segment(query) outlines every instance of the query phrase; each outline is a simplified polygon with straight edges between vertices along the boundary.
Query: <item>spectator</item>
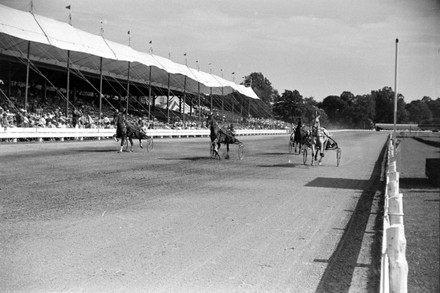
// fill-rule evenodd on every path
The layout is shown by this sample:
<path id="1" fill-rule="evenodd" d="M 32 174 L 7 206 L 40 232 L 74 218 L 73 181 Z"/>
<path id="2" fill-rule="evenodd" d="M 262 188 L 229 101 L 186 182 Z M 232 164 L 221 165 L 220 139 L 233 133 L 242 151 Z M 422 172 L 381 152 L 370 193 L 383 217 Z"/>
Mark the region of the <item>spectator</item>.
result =
<path id="1" fill-rule="evenodd" d="M 5 128 L 5 130 L 9 127 L 10 127 L 7 116 L 8 115 L 7 112 L 3 111 L 1 121 L 1 126 Z"/>
<path id="2" fill-rule="evenodd" d="M 72 123 L 74 128 L 79 128 L 81 127 L 77 127 L 80 119 L 81 118 L 83 114 L 81 110 L 82 109 L 75 108 L 75 109 L 72 116 Z"/>

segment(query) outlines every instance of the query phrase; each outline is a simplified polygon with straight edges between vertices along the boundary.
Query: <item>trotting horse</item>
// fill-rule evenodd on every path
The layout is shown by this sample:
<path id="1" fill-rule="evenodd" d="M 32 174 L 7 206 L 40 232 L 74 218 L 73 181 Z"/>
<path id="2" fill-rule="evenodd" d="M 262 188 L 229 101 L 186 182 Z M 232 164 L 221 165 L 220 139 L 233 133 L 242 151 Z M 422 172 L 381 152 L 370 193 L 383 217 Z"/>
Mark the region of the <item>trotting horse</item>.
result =
<path id="1" fill-rule="evenodd" d="M 225 130 L 219 127 L 217 123 L 212 115 L 208 115 L 206 122 L 206 127 L 210 130 L 211 150 L 211 157 L 220 159 L 219 151 L 221 144 L 225 144 L 227 149 L 227 153 L 226 157 L 229 158 L 229 144 L 239 144 L 239 157 L 241 161 L 243 154 L 243 143 L 236 139 L 233 133 L 230 131 Z"/>
<path id="2" fill-rule="evenodd" d="M 322 159 L 324 156 L 324 152 L 326 148 L 326 145 L 328 141 L 328 134 L 327 130 L 321 127 L 319 119 L 320 115 L 317 115 L 314 120 L 311 133 L 310 139 L 312 151 L 312 161 L 311 165 L 313 165 L 314 161 L 318 161 L 318 165 L 322 165 Z M 317 155 L 319 150 L 320 155 L 319 162 L 317 156 Z"/>
<path id="3" fill-rule="evenodd" d="M 130 142 L 130 152 L 133 152 L 133 140 L 131 139 L 135 138 L 139 139 L 141 149 L 142 148 L 143 148 L 141 139 L 148 139 L 147 135 L 134 126 L 134 125 L 127 121 L 122 113 L 119 113 L 116 119 L 116 124 L 117 126 L 115 138 L 121 138 L 121 141 L 119 153 L 123 151 L 124 144 L 125 144 L 127 140 Z"/>
<path id="4" fill-rule="evenodd" d="M 153 138 L 149 136 L 140 128 L 135 126 L 129 122 L 126 122 L 127 126 L 127 137 L 131 144 L 131 150 L 129 151 L 133 152 L 133 146 L 132 139 L 138 139 L 140 148 L 143 148 L 142 142 L 142 138 L 148 140 L 147 145 L 147 151 L 151 150 L 153 147 Z"/>
<path id="5" fill-rule="evenodd" d="M 307 134 L 307 132 L 304 126 L 304 124 L 303 126 L 300 119 L 297 126 L 295 129 L 293 137 L 293 144 L 295 152 L 296 153 L 301 150 L 304 143 L 304 140 Z"/>
<path id="6" fill-rule="evenodd" d="M 121 141 L 119 153 L 120 153 L 123 151 L 123 147 L 125 142 L 127 139 L 127 126 L 125 117 L 123 113 L 118 113 L 117 117 L 116 118 L 116 132 L 115 139 L 121 138 Z M 129 137 L 131 144 L 132 146 L 132 139 L 130 138 Z"/>

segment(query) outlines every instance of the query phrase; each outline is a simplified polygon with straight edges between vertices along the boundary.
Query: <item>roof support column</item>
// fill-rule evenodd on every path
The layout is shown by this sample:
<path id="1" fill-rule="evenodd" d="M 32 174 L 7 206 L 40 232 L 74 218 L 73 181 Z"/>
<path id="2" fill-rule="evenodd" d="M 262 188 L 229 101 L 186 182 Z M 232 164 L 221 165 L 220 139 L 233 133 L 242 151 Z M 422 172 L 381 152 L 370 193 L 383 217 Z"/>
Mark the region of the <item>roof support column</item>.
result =
<path id="1" fill-rule="evenodd" d="M 186 88 L 187 80 L 187 76 L 185 75 L 184 79 L 184 83 L 183 100 L 183 123 L 185 129 L 186 127 L 186 119 L 185 115 L 186 99 Z"/>
<path id="2" fill-rule="evenodd" d="M 210 111 L 212 115 L 213 109 L 213 102 L 212 91 L 212 87 L 210 87 Z"/>
<path id="3" fill-rule="evenodd" d="M 151 87 L 152 71 L 152 66 L 150 66 L 149 71 L 149 90 L 148 107 L 148 119 L 150 123 L 151 104 L 151 95 L 152 91 Z"/>
<path id="4" fill-rule="evenodd" d="M 201 103 L 200 98 L 200 82 L 198 82 L 198 105 L 199 123 L 201 123 L 201 108 L 200 101 Z"/>
<path id="5" fill-rule="evenodd" d="M 70 50 L 68 50 L 67 53 L 67 77 L 66 94 L 66 117 L 68 116 L 69 102 L 70 83 Z"/>
<path id="6" fill-rule="evenodd" d="M 103 59 L 104 58 L 100 57 L 100 75 L 99 92 L 99 116 L 98 120 L 101 127 L 102 127 L 102 102 L 103 92 L 102 94 L 103 88 L 103 76 L 102 71 Z"/>
<path id="7" fill-rule="evenodd" d="M 130 95 L 129 91 L 130 81 L 130 62 L 128 62 L 128 66 L 127 81 L 127 86 L 126 93 L 127 91 L 126 100 L 126 115 L 128 116 L 129 97 Z"/>
<path id="8" fill-rule="evenodd" d="M 170 111 L 169 107 L 170 103 L 170 73 L 168 73 L 168 77 L 167 94 L 167 122 L 169 125 L 170 121 Z"/>
<path id="9" fill-rule="evenodd" d="M 28 41 L 27 52 L 27 57 L 26 74 L 26 78 L 25 91 L 25 95 L 24 110 L 28 111 L 27 110 L 28 96 L 29 78 L 30 60 L 30 41 Z"/>

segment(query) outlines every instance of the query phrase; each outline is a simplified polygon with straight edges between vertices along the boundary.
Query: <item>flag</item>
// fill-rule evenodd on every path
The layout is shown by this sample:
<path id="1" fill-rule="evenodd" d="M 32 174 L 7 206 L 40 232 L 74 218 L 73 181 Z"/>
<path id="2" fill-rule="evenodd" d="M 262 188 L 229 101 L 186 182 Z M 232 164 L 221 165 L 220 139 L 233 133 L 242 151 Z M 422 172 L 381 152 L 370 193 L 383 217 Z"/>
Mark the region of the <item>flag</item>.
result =
<path id="1" fill-rule="evenodd" d="M 65 8 L 70 10 L 71 9 L 71 5 L 66 6 Z"/>

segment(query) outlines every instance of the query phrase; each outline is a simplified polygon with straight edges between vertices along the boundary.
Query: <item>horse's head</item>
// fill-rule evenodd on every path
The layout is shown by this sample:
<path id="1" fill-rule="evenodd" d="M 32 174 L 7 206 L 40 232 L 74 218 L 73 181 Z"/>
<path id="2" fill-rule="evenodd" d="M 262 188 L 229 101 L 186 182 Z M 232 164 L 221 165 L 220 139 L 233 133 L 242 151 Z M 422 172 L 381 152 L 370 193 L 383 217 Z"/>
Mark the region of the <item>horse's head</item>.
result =
<path id="1" fill-rule="evenodd" d="M 215 121 L 212 115 L 213 114 L 209 114 L 206 121 L 206 127 L 209 127 L 207 128 L 215 126 Z"/>

